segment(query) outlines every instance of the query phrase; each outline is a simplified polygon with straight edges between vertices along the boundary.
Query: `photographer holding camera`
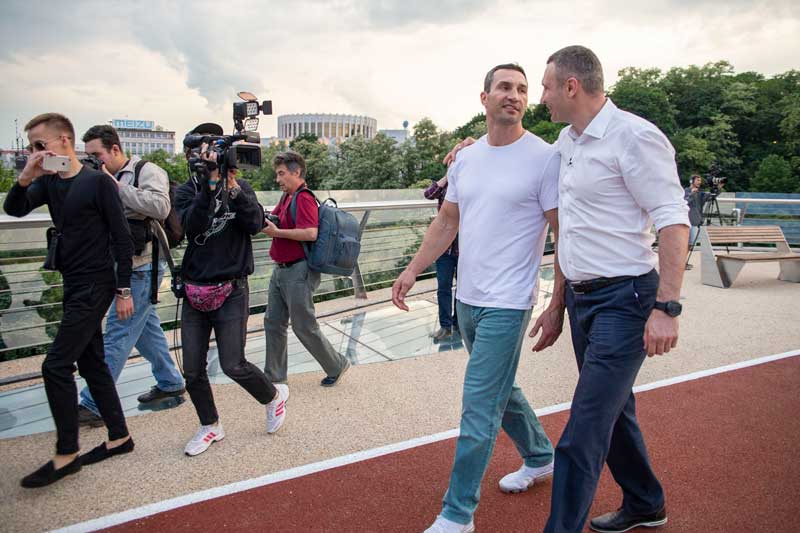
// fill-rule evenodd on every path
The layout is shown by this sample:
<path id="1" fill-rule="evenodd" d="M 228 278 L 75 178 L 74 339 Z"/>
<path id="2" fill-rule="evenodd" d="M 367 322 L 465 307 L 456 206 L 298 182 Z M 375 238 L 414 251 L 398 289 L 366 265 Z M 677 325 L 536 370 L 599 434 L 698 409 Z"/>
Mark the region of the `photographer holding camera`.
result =
<path id="1" fill-rule="evenodd" d="M 53 459 L 21 481 L 22 487 L 31 488 L 48 485 L 89 465 L 117 455 L 133 451 L 134 443 L 129 433 L 115 384 L 104 359 L 102 320 L 112 301 L 116 300 L 115 313 L 122 320 L 128 320 L 135 312 L 130 290 L 133 245 L 116 184 L 106 174 L 84 167 L 75 155 L 75 129 L 65 116 L 55 113 L 45 113 L 34 118 L 25 126 L 32 155 L 5 199 L 4 208 L 9 215 L 23 217 L 41 205 L 47 205 L 56 229 L 48 238 L 48 258 L 44 268 L 58 270 L 63 278 L 62 318 L 56 335 L 42 364 L 42 377 L 57 433 L 56 453 Z M 77 392 L 74 376 L 75 364 L 87 383 L 108 431 L 108 440 L 80 456 Z M 64 169 L 55 172 L 52 164 Z"/>
<path id="2" fill-rule="evenodd" d="M 245 359 L 246 330 L 249 313 L 249 291 L 247 278 L 254 270 L 251 236 L 258 234 L 264 225 L 264 213 L 251 186 L 245 181 L 236 179 L 235 161 L 229 161 L 227 155 L 203 143 L 195 157 L 190 158 L 191 178 L 176 191 L 175 202 L 188 242 L 180 272 L 187 298 L 182 307 L 181 335 L 183 347 L 183 362 L 186 387 L 200 419 L 201 427 L 185 448 L 186 455 L 194 456 L 204 452 L 212 443 L 223 439 L 225 434 L 216 409 L 207 372 L 207 355 L 211 330 L 214 329 L 220 364 L 224 373 L 250 393 L 257 401 L 267 406 L 266 423 L 268 433 L 275 433 L 285 420 L 285 403 L 289 389 L 284 385 L 274 386 L 259 369 Z M 226 173 L 224 180 L 220 179 L 221 171 Z"/>
<path id="3" fill-rule="evenodd" d="M 699 227 L 703 222 L 703 206 L 706 200 L 706 193 L 702 192 L 703 178 L 699 175 L 693 175 L 690 179 L 690 186 L 684 189 L 684 197 L 689 207 L 690 233 L 689 238 L 690 248 L 695 242 L 699 231 Z"/>
<path id="4" fill-rule="evenodd" d="M 82 138 L 87 153 L 103 163 L 104 168 L 115 180 L 133 238 L 134 244 L 133 270 L 130 290 L 135 310 L 130 319 L 120 320 L 112 306 L 108 313 L 104 341 L 105 359 L 113 378 L 117 382 L 134 345 L 150 364 L 156 383 L 150 391 L 137 397 L 139 402 L 145 404 L 172 397 L 182 397 L 185 390 L 183 379 L 170 355 L 169 346 L 154 305 L 150 299 L 152 282 L 160 287 L 164 269 L 163 262 L 158 265 L 157 280 L 152 280 L 152 233 L 150 226 L 152 219 L 164 221 L 170 210 L 168 175 L 165 171 L 153 163 L 141 161 L 138 156 L 126 157 L 116 130 L 110 125 L 96 125 L 89 129 Z M 102 420 L 88 387 L 80 392 L 79 423 L 91 426 L 102 426 Z"/>
<path id="5" fill-rule="evenodd" d="M 302 344 L 317 361 L 327 375 L 321 382 L 322 386 L 330 387 L 337 384 L 350 366 L 349 362 L 334 349 L 322 333 L 316 319 L 312 295 L 320 283 L 320 273 L 309 269 L 303 244 L 317 240 L 319 222 L 317 201 L 306 187 L 305 179 L 306 165 L 301 154 L 291 151 L 276 154 L 272 162 L 276 175 L 276 181 L 284 193 L 278 204 L 267 217 L 264 233 L 273 238 L 269 254 L 276 264 L 271 277 L 268 292 L 268 304 L 264 319 L 266 346 L 265 373 L 272 382 L 286 383 L 288 366 L 287 333 L 290 320 L 294 332 Z M 291 204 L 295 197 L 296 212 L 291 214 Z"/>

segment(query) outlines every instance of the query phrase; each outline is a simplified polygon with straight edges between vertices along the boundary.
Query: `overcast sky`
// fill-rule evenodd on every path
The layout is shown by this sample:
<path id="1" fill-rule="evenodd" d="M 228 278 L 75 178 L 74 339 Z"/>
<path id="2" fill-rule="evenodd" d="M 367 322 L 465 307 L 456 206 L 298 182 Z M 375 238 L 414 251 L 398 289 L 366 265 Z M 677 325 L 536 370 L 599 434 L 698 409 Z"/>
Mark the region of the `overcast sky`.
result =
<path id="1" fill-rule="evenodd" d="M 0 146 L 7 149 L 14 139 L 14 118 L 22 125 L 39 112 L 58 111 L 72 118 L 80 136 L 89 126 L 116 118 L 149 119 L 181 136 L 196 123 L 213 120 L 232 130 L 231 105 L 238 90 L 249 90 L 262 99 L 272 99 L 276 115 L 307 112 L 359 114 L 377 118 L 379 129 L 400 128 L 404 119 L 413 124 L 425 115 L 445 129 L 456 128 L 482 109 L 478 98 L 486 70 L 499 63 L 518 62 L 526 69 L 531 87 L 531 103 L 538 101 L 541 76 L 548 54 L 568 44 L 582 44 L 595 50 L 603 63 L 608 87 L 614 83 L 617 71 L 627 66 L 668 68 L 728 59 L 738 72 L 754 70 L 769 76 L 800 67 L 800 3 L 795 0 L 754 1 L 736 0 L 655 0 L 635 3 L 618 0 L 529 1 L 515 0 L 313 0 L 228 2 L 182 1 L 3 1 L 0 5 Z M 260 129 L 262 137 L 276 134 L 276 118 L 263 116 Z"/>

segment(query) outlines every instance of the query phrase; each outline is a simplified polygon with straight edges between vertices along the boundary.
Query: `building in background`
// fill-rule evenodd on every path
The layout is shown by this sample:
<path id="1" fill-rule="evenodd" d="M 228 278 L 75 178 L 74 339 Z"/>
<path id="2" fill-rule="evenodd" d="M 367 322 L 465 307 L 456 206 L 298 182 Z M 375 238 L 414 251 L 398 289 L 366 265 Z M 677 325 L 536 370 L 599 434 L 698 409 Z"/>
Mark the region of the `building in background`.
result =
<path id="1" fill-rule="evenodd" d="M 110 122 L 118 133 L 122 146 L 123 151 L 132 155 L 142 156 L 162 149 L 172 156 L 175 152 L 175 132 L 165 130 L 152 121 L 123 119 L 115 119 Z"/>
<path id="2" fill-rule="evenodd" d="M 407 129 L 387 129 L 383 130 L 379 130 L 378 133 L 386 136 L 394 140 L 397 144 L 401 144 L 408 139 L 409 135 Z"/>
<path id="3" fill-rule="evenodd" d="M 290 115 L 283 115 L 278 117 L 278 139 L 287 142 L 302 134 L 307 133 L 316 135 L 324 144 L 341 142 L 348 138 L 356 136 L 362 136 L 368 139 L 373 139 L 377 132 L 377 123 L 376 119 L 364 116 L 336 114 L 294 114 Z"/>

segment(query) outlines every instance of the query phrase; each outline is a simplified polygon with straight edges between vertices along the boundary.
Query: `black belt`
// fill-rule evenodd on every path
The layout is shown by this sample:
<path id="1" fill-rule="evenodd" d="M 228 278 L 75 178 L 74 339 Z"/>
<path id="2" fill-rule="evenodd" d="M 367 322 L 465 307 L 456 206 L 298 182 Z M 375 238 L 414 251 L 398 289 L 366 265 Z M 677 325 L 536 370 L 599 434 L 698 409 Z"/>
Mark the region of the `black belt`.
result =
<path id="1" fill-rule="evenodd" d="M 566 281 L 575 294 L 586 294 L 609 286 L 621 282 L 636 278 L 638 276 L 619 276 L 615 277 L 604 277 L 582 281 Z"/>
<path id="2" fill-rule="evenodd" d="M 277 267 L 280 268 L 287 268 L 293 265 L 305 260 L 304 258 L 300 258 L 295 260 L 283 263 L 277 262 L 276 263 Z"/>

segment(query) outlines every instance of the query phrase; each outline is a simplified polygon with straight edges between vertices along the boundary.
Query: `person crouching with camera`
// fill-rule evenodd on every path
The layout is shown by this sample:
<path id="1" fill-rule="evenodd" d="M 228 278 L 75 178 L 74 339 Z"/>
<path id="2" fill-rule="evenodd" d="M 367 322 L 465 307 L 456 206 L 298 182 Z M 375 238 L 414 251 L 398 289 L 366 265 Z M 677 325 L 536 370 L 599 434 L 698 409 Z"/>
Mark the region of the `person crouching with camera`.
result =
<path id="1" fill-rule="evenodd" d="M 247 391 L 259 402 L 267 406 L 266 427 L 268 433 L 275 433 L 284 423 L 286 393 L 271 383 L 261 370 L 245 359 L 246 332 L 249 310 L 249 291 L 247 278 L 254 270 L 251 236 L 259 233 L 264 224 L 263 210 L 251 186 L 245 181 L 236 179 L 236 169 L 229 170 L 225 182 L 221 182 L 216 153 L 202 146 L 203 172 L 193 172 L 191 179 L 176 190 L 175 207 L 181 219 L 188 243 L 182 263 L 181 274 L 186 295 L 182 310 L 181 334 L 183 350 L 183 364 L 187 390 L 198 414 L 201 427 L 185 448 L 186 455 L 194 456 L 204 452 L 214 442 L 222 440 L 225 435 L 215 404 L 207 372 L 207 355 L 212 327 L 215 335 L 220 365 L 224 373 Z"/>

